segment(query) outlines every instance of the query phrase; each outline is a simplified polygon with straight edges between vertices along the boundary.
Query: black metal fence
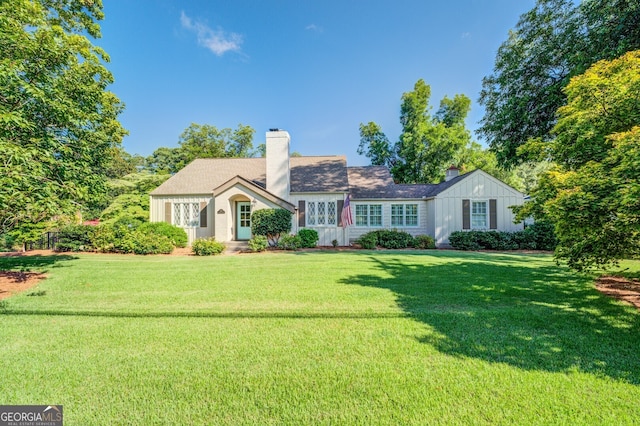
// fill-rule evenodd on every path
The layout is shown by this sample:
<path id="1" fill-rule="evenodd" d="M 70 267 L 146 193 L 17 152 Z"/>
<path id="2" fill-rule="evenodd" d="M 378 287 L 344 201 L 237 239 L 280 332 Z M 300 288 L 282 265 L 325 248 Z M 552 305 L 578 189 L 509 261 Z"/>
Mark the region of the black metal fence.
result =
<path id="1" fill-rule="evenodd" d="M 31 242 L 26 244 L 26 250 L 55 250 L 56 245 L 58 241 L 58 232 L 47 232 L 42 235 L 39 241 Z"/>

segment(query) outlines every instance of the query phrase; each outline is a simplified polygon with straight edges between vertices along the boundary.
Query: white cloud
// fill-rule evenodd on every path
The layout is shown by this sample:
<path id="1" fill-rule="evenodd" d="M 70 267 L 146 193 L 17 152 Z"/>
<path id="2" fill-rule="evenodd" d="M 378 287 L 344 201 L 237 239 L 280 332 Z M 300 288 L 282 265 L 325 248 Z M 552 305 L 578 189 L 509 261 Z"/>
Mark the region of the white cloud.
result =
<path id="1" fill-rule="evenodd" d="M 463 32 L 461 35 L 461 39 L 466 39 L 471 37 L 471 33 L 469 32 Z"/>
<path id="2" fill-rule="evenodd" d="M 193 20 L 182 11 L 180 19 L 181 25 L 186 29 L 195 33 L 199 44 L 213 52 L 216 56 L 221 56 L 225 53 L 231 51 L 240 52 L 243 39 L 241 35 L 234 33 L 226 33 L 223 29 L 219 28 L 215 30 L 201 22 Z"/>
<path id="3" fill-rule="evenodd" d="M 315 24 L 310 24 L 305 27 L 306 30 L 318 32 L 320 33 L 323 32 L 323 28 L 322 27 Z"/>

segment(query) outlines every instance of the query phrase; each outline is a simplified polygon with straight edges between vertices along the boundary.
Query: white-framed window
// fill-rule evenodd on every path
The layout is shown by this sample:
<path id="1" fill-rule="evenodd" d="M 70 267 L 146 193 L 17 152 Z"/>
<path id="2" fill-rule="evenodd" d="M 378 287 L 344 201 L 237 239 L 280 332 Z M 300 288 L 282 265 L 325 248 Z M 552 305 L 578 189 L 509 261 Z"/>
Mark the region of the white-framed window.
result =
<path id="1" fill-rule="evenodd" d="M 489 221 L 488 216 L 488 201 L 471 201 L 471 229 L 487 229 Z"/>
<path id="2" fill-rule="evenodd" d="M 417 204 L 391 204 L 391 225 L 395 227 L 411 227 L 418 226 L 418 208 Z"/>
<path id="3" fill-rule="evenodd" d="M 176 226 L 183 227 L 198 227 L 200 224 L 200 207 L 199 203 L 173 203 L 173 219 L 172 224 Z"/>
<path id="4" fill-rule="evenodd" d="M 308 226 L 335 226 L 337 223 L 337 201 L 307 201 L 306 224 Z"/>
<path id="5" fill-rule="evenodd" d="M 355 207 L 355 225 L 362 227 L 382 227 L 382 204 L 356 204 Z"/>

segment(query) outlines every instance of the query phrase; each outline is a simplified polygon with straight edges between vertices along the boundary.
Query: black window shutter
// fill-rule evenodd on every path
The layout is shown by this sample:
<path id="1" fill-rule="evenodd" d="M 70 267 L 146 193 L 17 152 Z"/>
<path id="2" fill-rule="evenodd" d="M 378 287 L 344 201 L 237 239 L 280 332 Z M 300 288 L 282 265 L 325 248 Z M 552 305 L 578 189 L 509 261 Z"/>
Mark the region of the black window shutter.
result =
<path id="1" fill-rule="evenodd" d="M 171 218 L 172 208 L 172 203 L 170 202 L 165 202 L 164 209 L 164 221 L 167 223 L 171 224 L 172 222 Z"/>
<path id="2" fill-rule="evenodd" d="M 471 228 L 470 213 L 470 200 L 468 199 L 463 199 L 462 202 L 462 213 L 463 225 L 463 229 L 469 229 Z"/>
<path id="3" fill-rule="evenodd" d="M 207 202 L 201 202 L 200 205 L 200 227 L 206 228 L 208 226 L 207 221 Z"/>
<path id="4" fill-rule="evenodd" d="M 303 200 L 299 200 L 298 203 L 298 226 L 301 227 L 305 227 L 306 223 L 305 218 L 305 201 Z"/>
<path id="5" fill-rule="evenodd" d="M 489 217 L 490 229 L 497 229 L 497 200 L 495 199 L 490 199 L 489 202 Z"/>
<path id="6" fill-rule="evenodd" d="M 338 215 L 338 225 L 339 227 L 343 227 L 342 216 L 342 211 L 344 207 L 344 200 L 338 200 L 337 203 L 337 210 L 336 214 Z"/>

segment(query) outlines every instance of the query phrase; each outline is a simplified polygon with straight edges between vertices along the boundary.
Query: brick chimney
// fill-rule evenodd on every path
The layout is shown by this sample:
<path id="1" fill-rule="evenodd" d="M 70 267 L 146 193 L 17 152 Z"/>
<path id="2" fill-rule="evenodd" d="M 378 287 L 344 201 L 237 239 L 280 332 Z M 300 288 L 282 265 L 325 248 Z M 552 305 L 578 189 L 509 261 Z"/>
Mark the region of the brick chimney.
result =
<path id="1" fill-rule="evenodd" d="M 266 189 L 273 194 L 285 200 L 289 201 L 290 191 L 290 135 L 285 131 L 278 129 L 270 129 L 266 134 Z"/>
<path id="2" fill-rule="evenodd" d="M 447 181 L 447 182 L 456 177 L 459 176 L 459 170 L 455 165 L 451 165 L 446 171 L 445 177 L 445 181 Z"/>

